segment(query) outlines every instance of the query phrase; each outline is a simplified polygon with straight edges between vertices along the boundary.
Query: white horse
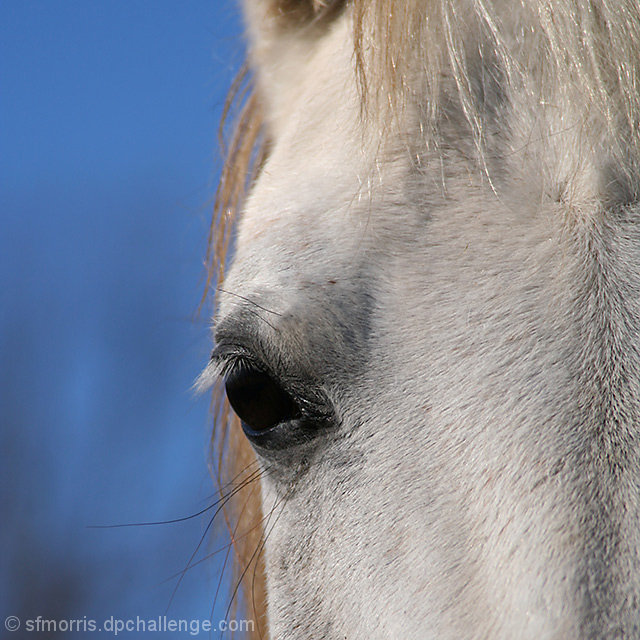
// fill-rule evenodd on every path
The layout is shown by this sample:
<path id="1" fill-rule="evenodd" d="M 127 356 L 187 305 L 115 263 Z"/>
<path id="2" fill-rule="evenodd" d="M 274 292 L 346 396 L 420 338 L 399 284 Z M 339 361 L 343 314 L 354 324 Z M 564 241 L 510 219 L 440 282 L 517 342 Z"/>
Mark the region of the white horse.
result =
<path id="1" fill-rule="evenodd" d="M 209 374 L 223 374 L 227 396 L 243 427 L 218 415 L 222 477 L 229 479 L 244 470 L 244 489 L 231 512 L 247 613 L 256 617 L 256 635 L 280 640 L 306 638 L 558 639 L 640 638 L 640 6 L 637 0 L 245 0 L 254 88 L 245 102 L 221 187 L 213 243 L 222 262 L 235 212 L 239 212 L 233 264 L 217 294 L 216 343 Z M 248 197 L 242 194 L 255 165 Z"/>

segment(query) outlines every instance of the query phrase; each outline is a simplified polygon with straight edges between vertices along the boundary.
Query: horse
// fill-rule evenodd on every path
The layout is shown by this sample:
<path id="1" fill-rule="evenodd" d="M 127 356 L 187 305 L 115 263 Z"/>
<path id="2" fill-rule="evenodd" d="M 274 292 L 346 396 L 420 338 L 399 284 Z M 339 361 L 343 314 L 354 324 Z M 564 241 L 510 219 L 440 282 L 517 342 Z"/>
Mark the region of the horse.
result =
<path id="1" fill-rule="evenodd" d="M 215 413 L 217 471 L 225 488 L 225 510 L 237 553 L 239 607 L 256 621 L 255 638 L 562 639 L 640 638 L 640 5 L 634 0 L 244 0 L 248 74 L 237 83 L 228 111 L 236 114 L 210 236 L 210 289 L 215 290 L 214 350 L 202 384 L 219 380 Z"/>

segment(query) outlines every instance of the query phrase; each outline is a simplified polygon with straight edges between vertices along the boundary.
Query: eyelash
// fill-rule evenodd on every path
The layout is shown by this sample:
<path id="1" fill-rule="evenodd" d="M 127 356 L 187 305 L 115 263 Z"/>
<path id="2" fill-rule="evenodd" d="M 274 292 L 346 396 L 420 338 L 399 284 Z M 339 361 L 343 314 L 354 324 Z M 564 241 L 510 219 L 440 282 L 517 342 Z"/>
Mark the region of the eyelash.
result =
<path id="1" fill-rule="evenodd" d="M 282 450 L 303 441 L 308 441 L 335 423 L 334 412 L 330 403 L 323 393 L 310 384 L 275 375 L 272 370 L 239 346 L 219 346 L 212 356 L 221 362 L 219 372 L 224 377 L 227 400 L 240 420 L 245 433 L 254 445 L 262 449 Z"/>

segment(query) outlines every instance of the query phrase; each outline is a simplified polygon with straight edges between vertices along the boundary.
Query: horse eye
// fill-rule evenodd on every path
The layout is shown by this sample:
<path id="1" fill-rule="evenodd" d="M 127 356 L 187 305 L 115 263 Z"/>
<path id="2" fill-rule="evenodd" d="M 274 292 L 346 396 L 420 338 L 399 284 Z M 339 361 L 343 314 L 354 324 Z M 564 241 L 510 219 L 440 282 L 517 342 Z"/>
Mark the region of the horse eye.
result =
<path id="1" fill-rule="evenodd" d="M 225 380 L 226 395 L 232 408 L 245 425 L 255 431 L 264 431 L 281 423 L 300 417 L 300 411 L 296 404 L 289 394 L 267 373 L 250 364 L 243 363 L 235 366 L 228 374 Z"/>

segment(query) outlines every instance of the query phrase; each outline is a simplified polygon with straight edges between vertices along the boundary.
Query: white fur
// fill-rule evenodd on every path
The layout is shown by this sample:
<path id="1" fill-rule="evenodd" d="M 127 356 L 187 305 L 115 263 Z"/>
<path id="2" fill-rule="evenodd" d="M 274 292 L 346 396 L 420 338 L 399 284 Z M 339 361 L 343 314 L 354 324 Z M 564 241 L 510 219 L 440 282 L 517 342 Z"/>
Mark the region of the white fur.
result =
<path id="1" fill-rule="evenodd" d="M 318 27 L 281 27 L 258 0 L 247 0 L 247 14 L 258 87 L 264 103 L 271 153 L 252 191 L 240 223 L 234 264 L 223 287 L 270 310 L 257 320 L 261 338 L 291 371 L 303 371 L 332 400 L 340 424 L 333 436 L 319 440 L 308 460 L 263 477 L 263 509 L 267 513 L 266 540 L 270 633 L 273 639 L 314 638 L 519 639 L 640 638 L 640 208 L 636 197 L 638 133 L 603 111 L 585 113 L 585 80 L 544 69 L 545 99 L 531 100 L 541 79 L 532 60 L 539 53 L 541 23 L 530 18 L 532 2 L 500 13 L 480 2 L 468 6 L 473 15 L 501 17 L 493 33 L 483 36 L 457 23 L 460 38 L 512 56 L 512 76 L 502 76 L 502 97 L 487 116 L 478 97 L 464 95 L 455 74 L 474 83 L 490 61 L 482 56 L 462 69 L 443 76 L 437 97 L 417 81 L 414 94 L 381 131 L 379 118 L 364 119 L 355 63 L 351 10 Z M 218 322 L 223 323 L 251 304 L 223 295 Z M 450 105 L 437 111 L 437 133 L 432 136 L 427 103 L 450 95 Z M 639 51 L 640 34 L 631 31 L 629 47 Z M 614 136 L 632 136 L 622 152 Z M 610 21 L 616 8 L 607 3 Z"/>

